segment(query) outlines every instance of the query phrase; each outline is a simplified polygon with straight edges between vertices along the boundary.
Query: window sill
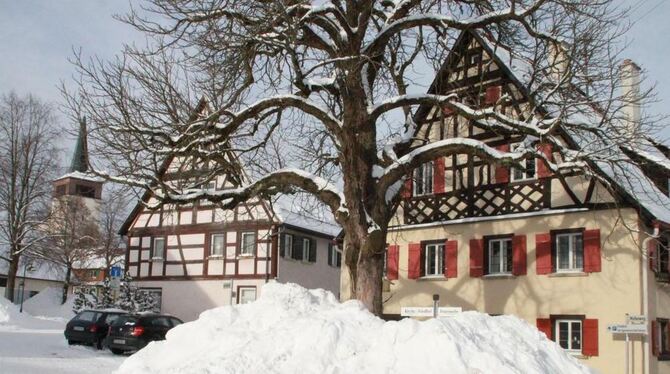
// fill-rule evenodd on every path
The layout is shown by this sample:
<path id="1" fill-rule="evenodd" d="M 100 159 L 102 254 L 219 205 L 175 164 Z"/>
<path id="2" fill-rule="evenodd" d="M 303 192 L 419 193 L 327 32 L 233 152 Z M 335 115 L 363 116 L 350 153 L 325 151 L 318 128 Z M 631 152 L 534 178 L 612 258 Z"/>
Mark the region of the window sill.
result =
<path id="1" fill-rule="evenodd" d="M 238 259 L 248 259 L 256 257 L 252 254 L 240 254 L 235 257 Z"/>
<path id="2" fill-rule="evenodd" d="M 164 260 L 164 259 L 159 257 L 155 257 L 150 259 L 151 262 L 163 262 Z"/>
<path id="3" fill-rule="evenodd" d="M 431 276 L 424 276 L 417 279 L 419 281 L 445 281 L 449 279 L 444 276 L 445 275 L 435 275 Z"/>
<path id="4" fill-rule="evenodd" d="M 514 275 L 510 273 L 500 273 L 498 274 L 487 274 L 482 276 L 483 279 L 508 279 L 515 278 L 515 275 Z"/>
<path id="5" fill-rule="evenodd" d="M 224 258 L 224 256 L 222 255 L 211 255 L 206 259 L 211 260 L 223 260 Z"/>
<path id="6" fill-rule="evenodd" d="M 548 276 L 551 277 L 587 277 L 589 274 L 585 272 L 581 271 L 560 271 L 562 272 L 557 272 L 549 274 Z"/>

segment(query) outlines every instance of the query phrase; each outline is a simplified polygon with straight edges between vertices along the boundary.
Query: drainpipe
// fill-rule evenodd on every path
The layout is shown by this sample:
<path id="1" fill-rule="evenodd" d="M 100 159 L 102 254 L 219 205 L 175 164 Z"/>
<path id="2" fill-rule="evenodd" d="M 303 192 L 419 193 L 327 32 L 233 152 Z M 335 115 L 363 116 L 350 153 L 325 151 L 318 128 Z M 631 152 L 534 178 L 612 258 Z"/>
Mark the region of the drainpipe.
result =
<path id="1" fill-rule="evenodd" d="M 651 336 L 650 325 L 651 327 L 649 312 L 649 283 L 648 279 L 649 273 L 649 262 L 648 261 L 642 261 L 642 284 L 643 288 L 642 293 L 643 300 L 642 304 L 643 308 L 643 315 L 647 316 L 648 321 L 647 328 L 647 335 L 643 343 L 644 370 L 643 373 L 646 374 L 650 373 L 650 342 Z M 660 233 L 659 223 L 655 222 L 652 235 L 644 239 L 642 243 L 642 251 L 648 250 L 648 244 L 650 240 L 654 240 L 658 238 Z M 649 255 L 648 251 L 646 255 Z"/>

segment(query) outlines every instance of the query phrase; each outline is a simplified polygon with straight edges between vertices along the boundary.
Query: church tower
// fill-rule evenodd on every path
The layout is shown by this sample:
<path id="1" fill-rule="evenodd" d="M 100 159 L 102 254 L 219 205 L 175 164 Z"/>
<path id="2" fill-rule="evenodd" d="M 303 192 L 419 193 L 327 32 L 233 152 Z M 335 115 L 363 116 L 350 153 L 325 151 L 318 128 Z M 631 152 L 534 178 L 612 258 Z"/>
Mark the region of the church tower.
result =
<path id="1" fill-rule="evenodd" d="M 86 122 L 83 118 L 80 122 L 80 127 L 77 141 L 71 163 L 68 172 L 64 175 L 53 181 L 53 195 L 54 199 L 70 196 L 83 199 L 87 207 L 93 212 L 97 212 L 100 205 L 104 180 L 90 173 L 86 133 Z"/>

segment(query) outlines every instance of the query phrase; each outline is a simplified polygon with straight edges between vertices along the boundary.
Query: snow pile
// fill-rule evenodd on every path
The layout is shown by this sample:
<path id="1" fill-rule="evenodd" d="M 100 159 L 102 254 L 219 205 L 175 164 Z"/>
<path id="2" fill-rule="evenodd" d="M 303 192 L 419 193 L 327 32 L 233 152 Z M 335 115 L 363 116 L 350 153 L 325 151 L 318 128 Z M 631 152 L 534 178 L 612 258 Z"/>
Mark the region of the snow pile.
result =
<path id="1" fill-rule="evenodd" d="M 420 321 L 407 319 L 397 322 L 385 322 L 369 313 L 356 301 L 339 303 L 332 293 L 322 290 L 307 290 L 297 285 L 270 283 L 262 288 L 262 297 L 254 303 L 213 309 L 202 313 L 198 320 L 178 326 L 169 332 L 166 341 L 152 343 L 126 360 L 116 373 L 121 374 L 148 373 L 433 373 L 501 374 L 510 373 L 589 373 L 588 369 L 580 364 L 531 325 L 515 317 L 507 316 L 493 317 L 475 312 L 466 312 L 454 317 L 436 320 Z"/>
<path id="2" fill-rule="evenodd" d="M 0 325 L 5 324 L 5 325 L 14 324 L 21 321 L 23 321 L 27 318 L 19 312 L 18 306 L 13 304 L 13 303 L 0 294 Z"/>
<path id="3" fill-rule="evenodd" d="M 24 310 L 31 315 L 39 318 L 48 319 L 59 320 L 67 322 L 74 316 L 73 305 L 74 296 L 70 294 L 65 304 L 61 304 L 62 296 L 62 288 L 54 287 L 50 287 L 40 291 L 40 292 L 24 302 Z"/>

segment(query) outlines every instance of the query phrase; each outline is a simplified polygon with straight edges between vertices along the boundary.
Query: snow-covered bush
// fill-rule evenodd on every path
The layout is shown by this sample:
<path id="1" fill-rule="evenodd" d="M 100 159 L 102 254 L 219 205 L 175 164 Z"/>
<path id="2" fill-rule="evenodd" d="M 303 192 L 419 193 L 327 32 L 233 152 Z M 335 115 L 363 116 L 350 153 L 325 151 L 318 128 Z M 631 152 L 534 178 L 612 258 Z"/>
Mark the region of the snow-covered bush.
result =
<path id="1" fill-rule="evenodd" d="M 423 321 L 407 319 L 396 322 L 386 322 L 369 313 L 357 300 L 341 303 L 329 292 L 322 290 L 308 290 L 296 285 L 271 283 L 263 287 L 260 298 L 254 303 L 216 308 L 202 313 L 198 320 L 178 326 L 168 332 L 166 341 L 153 343 L 125 360 L 116 374 L 162 373 L 287 373 L 448 373 L 479 374 L 536 373 L 569 374 L 588 373 L 588 369 L 527 322 L 512 316 L 491 316 L 475 312 L 465 312 L 453 317 Z"/>

